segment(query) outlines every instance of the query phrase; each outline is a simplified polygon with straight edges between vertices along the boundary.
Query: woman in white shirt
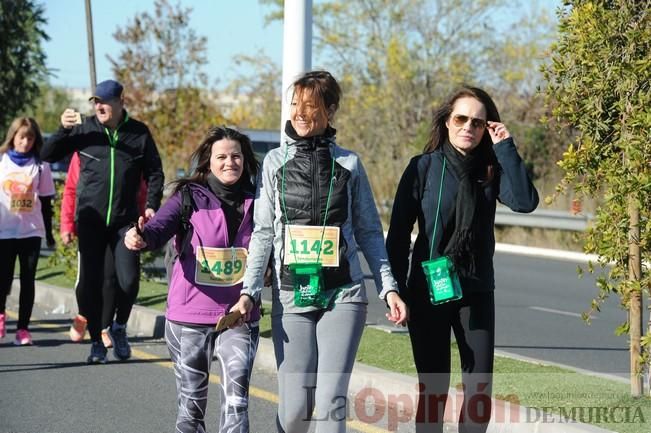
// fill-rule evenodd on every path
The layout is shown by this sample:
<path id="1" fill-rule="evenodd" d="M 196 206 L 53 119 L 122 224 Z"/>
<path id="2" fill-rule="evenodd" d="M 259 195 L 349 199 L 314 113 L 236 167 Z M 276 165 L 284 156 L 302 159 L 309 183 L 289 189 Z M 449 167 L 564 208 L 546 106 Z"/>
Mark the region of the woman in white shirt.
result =
<path id="1" fill-rule="evenodd" d="M 48 246 L 54 246 L 51 227 L 52 211 L 51 199 L 56 193 L 49 165 L 40 160 L 39 152 L 43 144 L 43 139 L 38 125 L 34 119 L 25 117 L 15 118 L 10 127 L 5 140 L 0 147 L 0 264 L 0 339 L 6 335 L 6 300 L 11 289 L 16 258 L 20 260 L 20 283 L 19 314 L 14 345 L 29 345 L 33 342 L 28 328 L 34 302 L 35 286 L 35 278 L 42 238 L 46 237 Z"/>

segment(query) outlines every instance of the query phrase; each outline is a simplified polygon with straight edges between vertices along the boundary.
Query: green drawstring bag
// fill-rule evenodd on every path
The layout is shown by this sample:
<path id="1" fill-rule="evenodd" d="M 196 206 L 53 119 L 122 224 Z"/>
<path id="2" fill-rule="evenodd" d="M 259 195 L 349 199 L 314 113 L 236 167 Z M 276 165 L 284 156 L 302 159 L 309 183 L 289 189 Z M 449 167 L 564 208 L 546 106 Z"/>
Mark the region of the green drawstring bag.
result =
<path id="1" fill-rule="evenodd" d="M 322 303 L 327 301 L 327 297 L 324 295 L 321 263 L 293 263 L 288 265 L 290 271 L 293 279 L 294 303 L 297 307 L 308 307 L 310 306 L 325 307 Z"/>
<path id="2" fill-rule="evenodd" d="M 433 305 L 437 305 L 448 302 L 460 299 L 462 298 L 462 292 L 460 283 L 452 262 L 449 257 L 444 256 L 435 259 L 426 261 L 421 263 L 424 271 L 428 286 L 430 301 Z"/>
<path id="3" fill-rule="evenodd" d="M 463 297 L 461 285 L 452 261 L 449 257 L 444 256 L 432 259 L 434 248 L 434 241 L 438 224 L 443 184 L 446 168 L 446 159 L 444 158 L 439 190 L 437 207 L 434 227 L 430 251 L 430 259 L 421 263 L 427 282 L 430 301 L 433 305 L 436 305 L 461 299 Z"/>

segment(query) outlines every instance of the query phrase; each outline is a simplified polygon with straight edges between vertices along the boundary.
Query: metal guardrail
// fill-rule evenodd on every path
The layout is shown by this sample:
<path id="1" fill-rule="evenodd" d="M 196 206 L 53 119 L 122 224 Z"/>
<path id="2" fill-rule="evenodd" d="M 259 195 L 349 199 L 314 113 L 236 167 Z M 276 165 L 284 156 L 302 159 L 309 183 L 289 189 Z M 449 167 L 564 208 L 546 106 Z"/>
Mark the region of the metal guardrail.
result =
<path id="1" fill-rule="evenodd" d="M 531 213 L 526 214 L 514 212 L 507 207 L 498 204 L 495 217 L 495 224 L 502 226 L 515 226 L 535 228 L 564 230 L 571 231 L 584 231 L 588 227 L 589 221 L 593 218 L 593 214 L 584 214 L 574 215 L 567 211 L 544 209 L 538 209 Z M 392 210 L 392 200 L 387 200 L 378 204 L 378 210 L 382 215 L 389 216 Z"/>
<path id="2" fill-rule="evenodd" d="M 498 206 L 496 210 L 495 225 L 515 226 L 576 231 L 584 231 L 587 227 L 592 215 L 573 215 L 568 212 L 555 210 L 539 209 L 529 214 L 517 213 L 503 206 Z"/>

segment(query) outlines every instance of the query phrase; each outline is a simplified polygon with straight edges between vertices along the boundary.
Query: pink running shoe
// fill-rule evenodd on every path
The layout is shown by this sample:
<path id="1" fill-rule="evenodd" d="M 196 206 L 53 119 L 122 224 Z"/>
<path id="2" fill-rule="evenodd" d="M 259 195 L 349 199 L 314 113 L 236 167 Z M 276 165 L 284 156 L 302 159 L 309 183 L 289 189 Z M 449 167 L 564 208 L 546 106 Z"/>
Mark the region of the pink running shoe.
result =
<path id="1" fill-rule="evenodd" d="M 101 338 L 103 343 L 106 348 L 110 348 L 114 346 L 113 345 L 111 338 L 110 339 L 108 328 L 107 329 L 103 329 L 101 332 Z"/>
<path id="2" fill-rule="evenodd" d="M 0 339 L 4 338 L 6 335 L 6 316 L 4 313 L 0 313 Z"/>
<path id="3" fill-rule="evenodd" d="M 72 342 L 78 343 L 82 341 L 86 332 L 87 325 L 87 321 L 85 317 L 79 314 L 75 316 L 69 332 L 70 338 Z"/>
<path id="4" fill-rule="evenodd" d="M 14 343 L 14 344 L 18 346 L 31 345 L 32 343 L 32 338 L 30 332 L 26 329 L 18 329 L 16 333 L 16 337 Z"/>

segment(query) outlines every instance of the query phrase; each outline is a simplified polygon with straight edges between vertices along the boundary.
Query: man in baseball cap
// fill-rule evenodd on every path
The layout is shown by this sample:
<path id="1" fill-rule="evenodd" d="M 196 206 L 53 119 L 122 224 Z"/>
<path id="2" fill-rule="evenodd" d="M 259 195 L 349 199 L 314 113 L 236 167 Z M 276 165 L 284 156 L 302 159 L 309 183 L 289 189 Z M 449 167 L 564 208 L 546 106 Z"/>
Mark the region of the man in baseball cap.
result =
<path id="1" fill-rule="evenodd" d="M 146 208 L 143 215 L 148 219 L 153 216 L 160 205 L 164 180 L 161 160 L 154 140 L 147 126 L 129 115 L 124 107 L 123 86 L 113 79 L 99 82 L 89 100 L 93 103 L 95 115 L 80 120 L 73 109 L 67 108 L 61 116 L 61 126 L 42 147 L 41 156 L 45 161 L 57 161 L 76 151 L 79 153 L 80 167 L 78 183 L 84 188 L 77 188 L 75 220 L 78 240 L 79 272 L 77 276 L 76 294 L 80 313 L 86 318 L 88 331 L 92 342 L 87 362 L 91 364 L 107 362 L 107 349 L 101 337 L 103 324 L 102 314 L 104 301 L 102 292 L 107 247 L 113 259 L 117 284 L 115 296 L 114 320 L 108 330 L 116 359 L 125 360 L 131 358 L 131 349 L 127 338 L 126 325 L 139 290 L 140 267 L 139 256 L 126 248 L 122 240 L 131 223 L 139 219 L 137 195 L 142 178 L 146 181 L 148 188 Z"/>
<path id="2" fill-rule="evenodd" d="M 96 102 L 97 100 L 102 101 L 109 101 L 114 99 L 118 99 L 122 97 L 123 87 L 120 83 L 114 80 L 106 80 L 97 84 L 94 94 L 89 99 L 89 101 Z"/>

